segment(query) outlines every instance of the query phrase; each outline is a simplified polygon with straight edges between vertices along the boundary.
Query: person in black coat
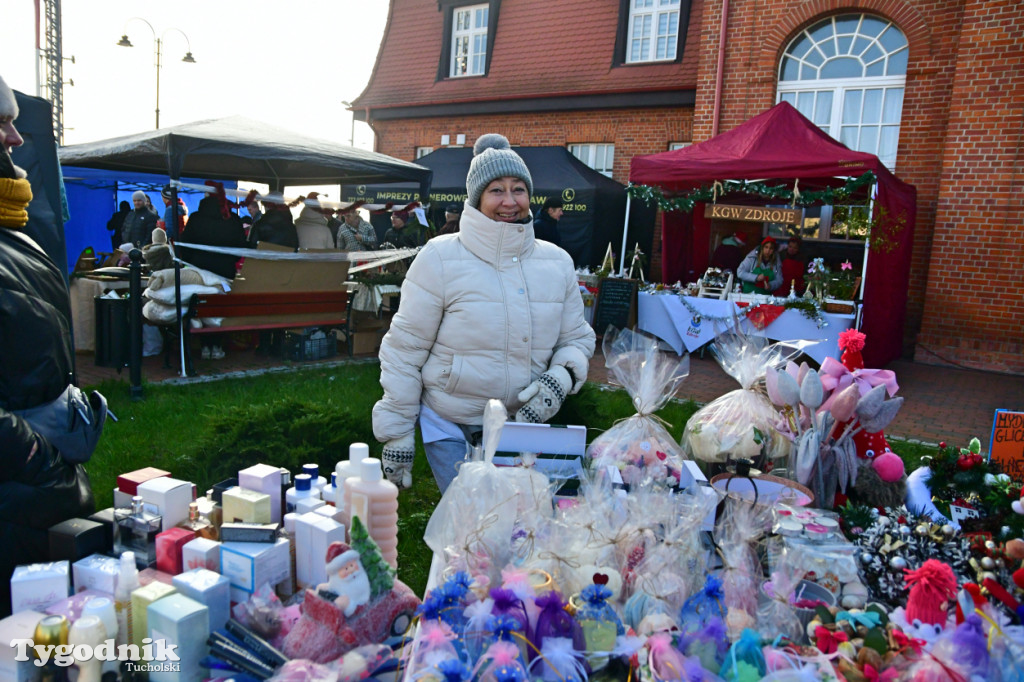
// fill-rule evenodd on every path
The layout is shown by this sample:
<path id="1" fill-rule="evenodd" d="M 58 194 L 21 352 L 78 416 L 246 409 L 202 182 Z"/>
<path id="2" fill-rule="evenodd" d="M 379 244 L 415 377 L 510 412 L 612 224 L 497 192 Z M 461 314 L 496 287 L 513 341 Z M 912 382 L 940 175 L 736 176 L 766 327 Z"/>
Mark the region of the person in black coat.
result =
<path id="1" fill-rule="evenodd" d="M 22 170 L 13 165 L 9 152 L 23 141 L 12 123 L 19 113 L 12 92 L 0 78 L 0 284 L 0 547 L 0 617 L 11 613 L 10 578 L 16 566 L 48 560 L 48 528 L 67 519 L 90 515 L 95 509 L 88 477 L 83 466 L 68 463 L 49 441 L 13 411 L 36 407 L 55 400 L 74 379 L 70 297 L 60 270 L 34 241 L 20 231 L 27 222 L 32 189 Z"/>
<path id="2" fill-rule="evenodd" d="M 560 246 L 561 242 L 557 224 L 564 212 L 563 207 L 564 205 L 561 199 L 554 197 L 549 197 L 544 203 L 542 207 L 534 221 L 534 228 L 535 238 L 544 240 Z"/>
<path id="3" fill-rule="evenodd" d="M 287 206 L 264 201 L 264 207 L 266 211 L 255 219 L 248 238 L 250 248 L 256 248 L 258 243 L 262 241 L 276 244 L 294 249 L 298 249 L 298 236 L 291 213 Z"/>
<path id="4" fill-rule="evenodd" d="M 226 202 L 216 195 L 209 195 L 201 200 L 196 211 L 189 219 L 182 234 L 181 241 L 187 243 L 232 248 L 243 248 L 247 246 L 244 228 L 240 218 L 228 208 Z M 237 256 L 208 252 L 181 246 L 179 250 L 181 259 L 193 266 L 208 270 L 226 278 L 233 279 L 236 273 Z"/>
<path id="5" fill-rule="evenodd" d="M 107 223 L 107 228 L 110 233 L 112 251 L 116 251 L 123 242 L 121 238 L 121 231 L 127 216 L 131 210 L 131 206 L 128 201 L 121 200 L 118 211 L 114 213 Z"/>

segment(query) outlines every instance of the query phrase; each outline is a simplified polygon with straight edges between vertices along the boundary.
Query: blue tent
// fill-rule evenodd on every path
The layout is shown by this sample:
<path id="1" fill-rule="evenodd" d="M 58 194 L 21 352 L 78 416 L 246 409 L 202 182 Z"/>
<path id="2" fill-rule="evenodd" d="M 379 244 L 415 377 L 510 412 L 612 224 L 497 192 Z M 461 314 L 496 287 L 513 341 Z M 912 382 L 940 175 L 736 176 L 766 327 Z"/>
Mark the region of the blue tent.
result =
<path id="1" fill-rule="evenodd" d="M 163 215 L 164 205 L 159 192 L 168 181 L 166 175 L 124 171 L 101 170 L 81 167 L 62 166 L 65 190 L 70 217 L 64 227 L 64 233 L 69 271 L 73 269 L 76 261 L 83 249 L 90 246 L 97 252 L 108 252 L 111 246 L 110 233 L 105 226 L 122 200 L 130 202 L 132 193 L 138 189 L 146 192 L 159 214 Z M 205 194 L 179 188 L 179 196 L 184 202 L 191 214 Z M 183 178 L 182 182 L 189 184 L 204 184 L 200 179 Z M 235 188 L 238 183 L 224 182 L 225 189 Z"/>

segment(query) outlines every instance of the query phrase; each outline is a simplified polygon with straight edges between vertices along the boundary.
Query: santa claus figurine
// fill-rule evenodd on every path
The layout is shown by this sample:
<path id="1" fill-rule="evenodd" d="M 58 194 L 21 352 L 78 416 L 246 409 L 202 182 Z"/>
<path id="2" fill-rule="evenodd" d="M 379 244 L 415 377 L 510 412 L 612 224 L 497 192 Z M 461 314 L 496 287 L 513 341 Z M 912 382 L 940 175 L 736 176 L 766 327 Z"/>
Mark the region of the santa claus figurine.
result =
<path id="1" fill-rule="evenodd" d="M 333 601 L 338 608 L 342 609 L 346 618 L 351 617 L 359 606 L 369 603 L 371 596 L 371 586 L 368 576 L 361 563 L 359 553 L 353 549 L 348 549 L 341 543 L 332 543 L 328 550 L 326 567 L 329 582 L 318 585 L 317 590 L 322 597 Z"/>

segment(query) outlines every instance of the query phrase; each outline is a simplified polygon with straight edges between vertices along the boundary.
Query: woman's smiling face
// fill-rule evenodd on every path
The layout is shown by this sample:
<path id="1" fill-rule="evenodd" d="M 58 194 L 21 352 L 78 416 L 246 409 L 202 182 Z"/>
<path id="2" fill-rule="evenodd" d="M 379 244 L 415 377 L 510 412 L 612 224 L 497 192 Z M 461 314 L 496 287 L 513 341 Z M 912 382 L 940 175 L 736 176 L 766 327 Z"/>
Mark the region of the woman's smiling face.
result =
<path id="1" fill-rule="evenodd" d="M 530 199 L 526 183 L 521 179 L 514 177 L 502 177 L 490 182 L 485 189 L 481 197 L 479 211 L 492 220 L 503 222 L 513 222 L 521 220 L 530 215 L 529 205 Z"/>

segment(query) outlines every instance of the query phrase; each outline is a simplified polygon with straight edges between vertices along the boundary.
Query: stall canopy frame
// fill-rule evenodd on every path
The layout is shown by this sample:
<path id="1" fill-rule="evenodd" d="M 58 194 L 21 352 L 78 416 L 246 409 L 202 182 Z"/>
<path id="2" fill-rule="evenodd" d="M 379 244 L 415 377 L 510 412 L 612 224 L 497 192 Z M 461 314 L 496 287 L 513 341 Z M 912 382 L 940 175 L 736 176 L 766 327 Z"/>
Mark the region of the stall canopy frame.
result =
<path id="1" fill-rule="evenodd" d="M 863 330 L 869 338 L 863 353 L 869 365 L 882 366 L 902 355 L 912 243 L 916 214 L 916 187 L 900 180 L 873 154 L 852 151 L 823 132 L 788 103 L 780 103 L 725 133 L 686 148 L 631 159 L 629 182 L 658 188 L 666 195 L 687 193 L 723 180 L 742 180 L 793 186 L 797 180 L 802 191 L 841 186 L 846 178 L 872 171 L 877 179 L 873 215 L 886 231 L 889 249 L 872 249 L 865 276 Z M 703 203 L 699 203 L 689 215 L 671 211 L 663 216 L 663 280 L 672 282 L 681 277 L 682 254 L 706 254 L 711 222 L 703 216 Z"/>

